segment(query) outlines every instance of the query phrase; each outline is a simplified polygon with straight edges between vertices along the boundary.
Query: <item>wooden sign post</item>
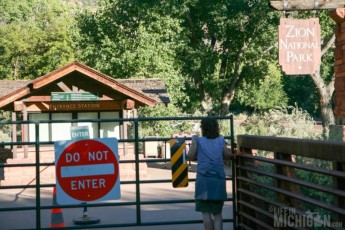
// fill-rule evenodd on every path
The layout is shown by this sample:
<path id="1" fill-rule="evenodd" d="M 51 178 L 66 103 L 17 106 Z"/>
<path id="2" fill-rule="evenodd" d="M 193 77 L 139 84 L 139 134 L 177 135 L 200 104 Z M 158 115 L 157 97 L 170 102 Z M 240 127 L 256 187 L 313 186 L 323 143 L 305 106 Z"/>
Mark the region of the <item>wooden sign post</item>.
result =
<path id="1" fill-rule="evenodd" d="M 321 9 L 323 10 L 328 9 L 332 9 L 341 8 L 345 6 L 344 0 L 293 0 L 271 0 L 269 6 L 276 10 L 283 11 L 290 11 L 295 10 L 293 11 L 300 10 L 316 10 Z"/>

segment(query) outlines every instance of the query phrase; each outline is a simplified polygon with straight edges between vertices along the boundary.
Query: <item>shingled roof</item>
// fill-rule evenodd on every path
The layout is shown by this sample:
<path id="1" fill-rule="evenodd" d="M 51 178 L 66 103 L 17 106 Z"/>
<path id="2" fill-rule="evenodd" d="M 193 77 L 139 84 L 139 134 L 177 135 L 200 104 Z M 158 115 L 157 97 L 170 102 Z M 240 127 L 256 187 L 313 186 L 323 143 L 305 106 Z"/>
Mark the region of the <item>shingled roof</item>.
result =
<path id="1" fill-rule="evenodd" d="M 168 94 L 163 80 L 155 78 L 149 79 L 115 79 L 85 65 L 76 61 L 69 64 L 43 76 L 32 80 L 0 80 L 0 103 L 2 100 L 2 106 L 24 97 L 34 90 L 45 86 L 56 80 L 61 78 L 74 71 L 81 73 L 90 78 L 100 82 L 114 89 L 114 90 L 127 95 L 132 98 L 146 105 L 153 105 L 157 103 L 168 103 L 170 102 Z"/>
<path id="2" fill-rule="evenodd" d="M 127 86 L 128 87 L 140 92 L 154 99 L 158 102 L 163 103 L 170 103 L 170 100 L 163 80 L 161 79 L 154 78 L 150 79 L 114 79 L 117 81 L 122 84 Z"/>
<path id="3" fill-rule="evenodd" d="M 31 80 L 1 80 L 0 83 L 0 98 L 1 98 L 21 88 L 26 86 L 32 82 Z"/>
<path id="4" fill-rule="evenodd" d="M 142 93 L 155 100 L 159 103 L 171 103 L 163 80 L 161 79 L 154 78 L 152 79 L 115 79 L 117 82 Z M 0 98 L 1 98 L 21 88 L 26 86 L 32 82 L 32 80 L 1 80 L 0 83 L 1 84 L 0 91 Z"/>

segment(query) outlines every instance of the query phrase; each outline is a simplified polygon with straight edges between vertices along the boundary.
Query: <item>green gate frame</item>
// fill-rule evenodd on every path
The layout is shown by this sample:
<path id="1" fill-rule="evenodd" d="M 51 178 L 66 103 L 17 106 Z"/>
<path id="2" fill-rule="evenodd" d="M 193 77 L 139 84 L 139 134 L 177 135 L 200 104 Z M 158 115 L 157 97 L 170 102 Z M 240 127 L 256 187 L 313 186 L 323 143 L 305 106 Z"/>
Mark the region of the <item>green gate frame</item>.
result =
<path id="1" fill-rule="evenodd" d="M 145 162 L 166 162 L 168 159 L 139 159 L 139 143 L 147 141 L 168 141 L 173 137 L 163 138 L 139 138 L 139 123 L 148 121 L 200 120 L 205 117 L 195 117 L 190 116 L 186 117 L 168 117 L 146 118 L 133 118 L 111 119 L 94 119 L 72 120 L 63 120 L 21 121 L 12 121 L 0 122 L 0 128 L 4 125 L 24 125 L 35 124 L 35 142 L 2 142 L 0 145 L 4 147 L 8 146 L 11 147 L 19 145 L 35 146 L 36 152 L 35 163 L 27 164 L 0 164 L 0 168 L 13 167 L 35 167 L 36 181 L 36 185 L 0 186 L 0 189 L 17 189 L 36 188 L 36 202 L 35 206 L 30 206 L 11 208 L 0 208 L 0 213 L 5 212 L 35 210 L 36 214 L 36 227 L 33 229 L 51 229 L 42 227 L 41 218 L 41 210 L 57 208 L 77 208 L 111 206 L 136 206 L 136 223 L 114 224 L 106 224 L 88 225 L 87 228 L 109 228 L 141 226 L 173 225 L 202 223 L 201 219 L 196 220 L 178 221 L 142 222 L 141 213 L 141 207 L 142 205 L 189 203 L 194 203 L 194 199 L 173 200 L 147 201 L 144 202 L 140 200 L 140 185 L 151 183 L 171 183 L 173 180 L 140 180 L 139 169 L 139 164 Z M 119 142 L 135 142 L 135 160 L 120 160 L 120 163 L 135 163 L 136 172 L 135 181 L 121 181 L 121 184 L 135 184 L 136 190 L 136 201 L 134 202 L 104 203 L 98 203 L 74 205 L 49 205 L 43 206 L 41 203 L 41 193 L 40 188 L 47 187 L 54 187 L 56 184 L 40 184 L 40 167 L 45 166 L 54 166 L 54 162 L 50 163 L 40 163 L 40 145 L 54 144 L 54 141 L 44 142 L 39 142 L 39 125 L 43 123 L 67 123 L 88 122 L 134 122 L 134 139 L 120 139 Z M 234 128 L 233 123 L 233 115 L 228 116 L 212 116 L 218 120 L 229 120 L 230 136 L 225 136 L 225 139 L 230 140 L 231 150 L 235 154 Z M 235 172 L 234 161 L 231 161 L 232 167 L 232 176 L 226 179 L 232 181 L 232 196 L 226 201 L 232 201 L 233 205 L 233 215 L 236 215 Z M 224 219 L 223 222 L 232 222 L 235 230 L 236 222 L 236 216 L 231 219 Z M 86 226 L 67 226 L 63 229 L 82 229 Z M 196 179 L 189 179 L 190 183 Z M 187 137 L 186 140 L 191 139 Z"/>

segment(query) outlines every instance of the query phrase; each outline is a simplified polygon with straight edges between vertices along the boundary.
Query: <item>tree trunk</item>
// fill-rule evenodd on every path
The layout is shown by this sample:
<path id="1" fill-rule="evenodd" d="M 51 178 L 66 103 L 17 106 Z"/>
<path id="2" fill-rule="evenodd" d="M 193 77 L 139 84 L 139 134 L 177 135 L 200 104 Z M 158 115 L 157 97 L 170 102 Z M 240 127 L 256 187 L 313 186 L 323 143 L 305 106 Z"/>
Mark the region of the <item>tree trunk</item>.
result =
<path id="1" fill-rule="evenodd" d="M 221 115 L 226 115 L 230 113 L 230 111 L 229 107 L 231 103 L 232 99 L 233 100 L 235 93 L 235 89 L 234 87 L 230 87 L 232 88 L 228 90 L 222 98 L 221 105 Z"/>
<path id="2" fill-rule="evenodd" d="M 223 95 L 221 101 L 221 112 L 220 110 L 221 115 L 226 115 L 230 113 L 230 111 L 229 107 L 233 99 L 235 94 L 236 88 L 238 86 L 240 79 L 240 66 L 244 53 L 247 48 L 248 47 L 246 43 L 244 43 L 240 51 L 239 50 L 237 61 L 236 60 L 233 76 L 231 80 L 231 84 L 229 89 L 223 93 Z"/>
<path id="3" fill-rule="evenodd" d="M 332 79 L 328 85 L 326 85 L 320 74 L 319 70 L 316 74 L 314 74 L 310 75 L 315 85 L 318 92 L 323 126 L 327 128 L 330 125 L 335 123 L 335 119 L 331 102 L 331 98 L 334 91 L 334 87 L 335 75 L 332 76 Z M 321 51 L 321 58 L 334 44 L 335 38 L 335 34 L 333 34 L 333 35 L 328 41 Z"/>
<path id="4" fill-rule="evenodd" d="M 13 65 L 13 79 L 16 80 L 17 80 L 18 70 L 19 69 L 18 66 L 19 60 L 19 56 L 17 56 L 14 64 Z"/>
<path id="5" fill-rule="evenodd" d="M 205 93 L 203 100 L 202 99 L 201 104 L 203 108 L 209 116 L 210 114 L 211 116 L 211 113 L 213 109 L 213 104 L 212 99 L 209 95 L 208 93 Z"/>
<path id="6" fill-rule="evenodd" d="M 328 86 L 326 86 L 322 78 L 321 77 L 319 72 L 315 74 L 310 75 L 317 89 L 319 96 L 319 98 L 321 113 L 323 125 L 324 127 L 328 127 L 330 125 L 335 123 L 335 120 L 331 103 L 331 97 L 334 90 L 334 80 L 332 80 Z M 333 78 L 334 79 L 335 75 Z"/>

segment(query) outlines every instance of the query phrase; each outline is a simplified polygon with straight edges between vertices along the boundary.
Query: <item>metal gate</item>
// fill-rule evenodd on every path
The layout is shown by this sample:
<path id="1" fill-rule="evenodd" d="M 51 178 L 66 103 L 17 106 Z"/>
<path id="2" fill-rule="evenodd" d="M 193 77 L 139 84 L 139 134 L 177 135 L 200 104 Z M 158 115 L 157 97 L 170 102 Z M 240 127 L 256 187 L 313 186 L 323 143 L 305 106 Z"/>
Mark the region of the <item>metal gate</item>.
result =
<path id="1" fill-rule="evenodd" d="M 5 226 L 9 229 L 51 229 L 53 215 L 63 215 L 64 229 L 85 229 L 85 224 L 76 224 L 71 221 L 81 217 L 85 219 L 94 218 L 101 220 L 96 224 L 88 224 L 86 228 L 113 228 L 143 226 L 174 225 L 190 225 L 202 223 L 201 215 L 194 212 L 194 184 L 195 162 L 189 162 L 189 186 L 185 188 L 173 188 L 172 183 L 170 165 L 170 157 L 167 153 L 168 143 L 174 136 L 167 136 L 163 137 L 159 134 L 155 137 L 144 137 L 139 134 L 141 125 L 146 122 L 197 122 L 204 117 L 161 117 L 157 118 L 100 119 L 70 120 L 60 120 L 1 122 L 1 129 L 9 129 L 13 126 L 23 126 L 33 125 L 35 129 L 35 141 L 2 142 L 0 148 L 8 152 L 14 149 L 27 148 L 33 149 L 33 161 L 29 163 L 28 156 L 24 155 L 23 159 L 14 163 L 10 159 L 0 164 L 0 180 L 6 179 L 2 172 L 9 171 L 14 172 L 24 168 L 24 172 L 33 171 L 33 180 L 29 183 L 14 185 L 8 185 L 0 184 L 0 226 Z M 76 123 L 78 122 L 109 122 L 130 123 L 132 131 L 127 139 L 119 139 L 118 142 L 127 146 L 133 146 L 133 159 L 120 156 L 120 175 L 130 170 L 134 171 L 133 178 L 120 181 L 122 198 L 118 200 L 99 202 L 82 203 L 77 205 L 60 205 L 54 202 L 55 196 L 53 192 L 56 183 L 44 183 L 44 173 L 48 167 L 55 168 L 54 160 L 49 162 L 42 162 L 43 149 L 53 145 L 53 141 L 40 141 L 40 125 L 55 123 Z M 232 216 L 235 212 L 233 183 L 234 167 L 229 166 L 229 172 L 227 176 L 228 199 L 225 203 L 223 215 L 225 223 L 231 224 L 234 230 L 236 219 Z M 225 137 L 234 152 L 234 140 L 233 115 L 229 116 L 219 116 L 213 117 L 225 123 L 228 129 Z M 145 156 L 144 145 L 150 142 L 160 142 L 156 157 L 152 158 Z M 191 141 L 191 136 L 180 133 L 187 141 Z M 149 168 L 154 171 L 152 175 L 145 175 Z M 0 159 L 4 157 L 4 152 L 0 150 Z M 54 155 L 54 151 L 49 153 Z M 15 158 L 20 156 L 11 156 Z"/>

